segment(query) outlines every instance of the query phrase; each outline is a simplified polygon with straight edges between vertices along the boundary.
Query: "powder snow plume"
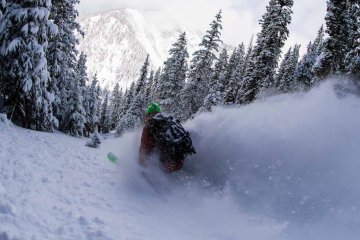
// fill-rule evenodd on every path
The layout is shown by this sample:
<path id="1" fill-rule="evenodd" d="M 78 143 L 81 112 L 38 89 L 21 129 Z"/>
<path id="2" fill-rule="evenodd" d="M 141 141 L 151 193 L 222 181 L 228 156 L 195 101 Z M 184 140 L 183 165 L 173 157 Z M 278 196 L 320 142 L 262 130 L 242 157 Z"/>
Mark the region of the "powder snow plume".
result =
<path id="1" fill-rule="evenodd" d="M 166 197 L 160 201 L 146 184 L 140 182 L 135 174 L 139 132 L 128 134 L 115 143 L 120 147 L 118 152 L 125 164 L 121 171 L 122 185 L 132 199 L 139 199 L 139 194 L 151 194 L 152 211 L 165 223 L 169 221 L 189 234 L 198 233 L 197 237 L 211 239 L 271 239 L 298 240 L 360 239 L 360 231 L 358 227 L 360 220 L 360 173 L 360 99 L 356 96 L 350 81 L 331 79 L 306 94 L 276 96 L 239 108 L 217 108 L 212 112 L 199 115 L 184 125 L 192 134 L 197 154 L 188 160 L 182 173 L 167 176 L 157 173 L 152 176 Z"/>

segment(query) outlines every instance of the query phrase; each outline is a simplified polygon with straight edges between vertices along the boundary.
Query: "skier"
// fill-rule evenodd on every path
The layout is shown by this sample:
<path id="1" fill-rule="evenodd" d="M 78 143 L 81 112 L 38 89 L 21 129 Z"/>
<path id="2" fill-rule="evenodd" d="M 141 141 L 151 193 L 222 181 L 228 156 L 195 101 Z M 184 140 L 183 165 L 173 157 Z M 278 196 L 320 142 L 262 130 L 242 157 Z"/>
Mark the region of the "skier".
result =
<path id="1" fill-rule="evenodd" d="M 152 157 L 158 156 L 164 171 L 170 173 L 180 170 L 183 166 L 185 158 L 187 155 L 195 153 L 195 150 L 193 146 L 189 135 L 183 128 L 178 121 L 168 114 L 162 113 L 159 104 L 153 102 L 148 107 L 144 121 L 145 125 L 142 132 L 141 143 L 139 151 L 139 162 L 142 166 L 146 166 L 147 162 Z"/>

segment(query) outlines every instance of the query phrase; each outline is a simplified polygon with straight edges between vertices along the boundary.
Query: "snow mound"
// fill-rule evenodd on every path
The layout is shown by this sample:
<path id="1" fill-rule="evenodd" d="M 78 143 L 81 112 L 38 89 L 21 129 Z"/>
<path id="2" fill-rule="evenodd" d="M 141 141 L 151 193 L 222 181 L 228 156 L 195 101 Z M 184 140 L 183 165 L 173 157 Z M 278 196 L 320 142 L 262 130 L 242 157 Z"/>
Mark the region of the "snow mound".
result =
<path id="1" fill-rule="evenodd" d="M 0 128 L 7 128 L 11 126 L 12 125 L 11 123 L 7 118 L 6 114 L 1 114 L 0 112 Z"/>

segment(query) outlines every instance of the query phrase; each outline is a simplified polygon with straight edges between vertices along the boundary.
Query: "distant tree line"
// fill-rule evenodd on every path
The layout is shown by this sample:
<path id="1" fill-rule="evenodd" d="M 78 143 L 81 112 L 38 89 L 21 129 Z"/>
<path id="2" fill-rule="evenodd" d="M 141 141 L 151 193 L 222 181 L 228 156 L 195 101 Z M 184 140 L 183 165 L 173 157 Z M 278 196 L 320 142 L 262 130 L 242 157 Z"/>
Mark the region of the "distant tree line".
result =
<path id="1" fill-rule="evenodd" d="M 194 53 L 188 67 L 188 58 L 186 38 L 185 33 L 181 34 L 178 40 L 169 51 L 170 55 L 162 68 L 157 70 L 155 77 L 146 78 L 148 71 L 148 57 L 141 71 L 141 76 L 137 82 L 137 87 L 128 89 L 123 97 L 124 108 L 120 109 L 120 123 L 117 127 L 117 133 L 121 134 L 126 130 L 135 128 L 141 124 L 145 106 L 151 101 L 158 101 L 166 112 L 173 114 L 182 121 L 192 118 L 199 113 L 211 111 L 214 106 L 232 106 L 249 104 L 257 99 L 279 94 L 309 91 L 313 87 L 317 85 L 323 80 L 334 75 L 345 75 L 352 79 L 360 86 L 360 4 L 358 0 L 351 0 L 343 1 L 327 0 L 326 30 L 321 26 L 315 39 L 308 44 L 306 53 L 300 58 L 300 45 L 292 46 L 286 53 L 280 63 L 282 50 L 289 35 L 288 26 L 291 22 L 293 0 L 270 0 L 266 12 L 260 21 L 261 32 L 257 34 L 256 42 L 250 41 L 248 48 L 242 43 L 229 55 L 226 49 L 220 49 L 221 44 L 222 16 L 221 11 L 216 15 L 199 46 L 199 50 Z M 329 36 L 325 40 L 325 31 Z"/>
<path id="2" fill-rule="evenodd" d="M 288 26 L 291 22 L 293 0 L 270 0 L 265 13 L 260 21 L 261 30 L 257 35 L 255 43 L 252 39 L 247 47 L 242 42 L 229 54 L 225 48 L 221 48 L 222 11 L 217 14 L 203 37 L 198 50 L 190 57 L 187 50 L 186 33 L 182 33 L 169 51 L 169 56 L 162 67 L 155 71 L 150 70 L 149 54 L 145 59 L 138 78 L 128 89 L 121 90 L 118 83 L 111 93 L 100 88 L 96 75 L 92 77 L 90 84 L 86 71 L 86 57 L 84 53 L 78 53 L 76 47 L 78 43 L 75 32 L 84 34 L 76 20 L 78 13 L 74 7 L 80 0 L 60 0 L 54 1 L 42 0 L 0 0 L 0 94 L 6 96 L 6 112 L 13 121 L 24 127 L 44 131 L 59 130 L 77 137 L 86 136 L 98 130 L 103 133 L 115 130 L 118 135 L 142 125 L 146 106 L 152 101 L 158 101 L 164 110 L 184 122 L 202 112 L 212 111 L 214 106 L 233 106 L 249 104 L 258 99 L 278 94 L 308 91 L 325 79 L 334 75 L 346 75 L 360 85 L 360 4 L 358 0 L 327 0 L 326 29 L 321 26 L 315 39 L 308 44 L 306 53 L 300 58 L 300 45 L 292 46 L 285 54 L 281 61 L 282 50 L 289 35 Z"/>

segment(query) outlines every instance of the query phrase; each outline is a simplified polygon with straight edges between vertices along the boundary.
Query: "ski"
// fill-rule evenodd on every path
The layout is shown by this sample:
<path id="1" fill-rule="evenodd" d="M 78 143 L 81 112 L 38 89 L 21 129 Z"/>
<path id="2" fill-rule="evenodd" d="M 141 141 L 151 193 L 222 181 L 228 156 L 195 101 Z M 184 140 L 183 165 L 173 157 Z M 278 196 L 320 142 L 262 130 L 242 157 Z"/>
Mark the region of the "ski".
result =
<path id="1" fill-rule="evenodd" d="M 142 171 L 142 175 L 144 178 L 148 183 L 157 193 L 161 195 L 161 192 L 160 191 L 151 180 L 145 173 L 145 172 Z"/>
<path id="2" fill-rule="evenodd" d="M 107 159 L 111 161 L 112 163 L 117 164 L 118 162 L 118 157 L 114 154 L 111 152 L 110 151 L 107 155 Z"/>
<path id="3" fill-rule="evenodd" d="M 151 187 L 154 191 L 161 195 L 161 192 L 156 186 L 150 178 L 146 175 L 144 171 L 141 171 L 141 174 L 145 180 Z M 119 159 L 114 153 L 110 152 L 107 155 L 107 159 L 113 163 L 118 165 Z"/>

